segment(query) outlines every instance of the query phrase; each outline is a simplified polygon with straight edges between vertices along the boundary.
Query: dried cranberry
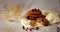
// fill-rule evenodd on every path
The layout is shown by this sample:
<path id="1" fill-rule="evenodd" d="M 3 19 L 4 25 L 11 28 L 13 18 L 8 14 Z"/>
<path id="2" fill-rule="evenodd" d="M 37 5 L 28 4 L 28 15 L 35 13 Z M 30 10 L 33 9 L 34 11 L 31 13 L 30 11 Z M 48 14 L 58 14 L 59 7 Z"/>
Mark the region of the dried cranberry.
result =
<path id="1" fill-rule="evenodd" d="M 23 30 L 25 30 L 25 27 L 23 25 Z"/>
<path id="2" fill-rule="evenodd" d="M 32 31 L 31 27 L 30 30 L 31 31 Z"/>
<path id="3" fill-rule="evenodd" d="M 36 27 L 36 30 L 40 29 L 38 28 L 40 27 Z"/>
<path id="4" fill-rule="evenodd" d="M 25 29 L 26 31 L 28 30 L 26 29 Z"/>
<path id="5" fill-rule="evenodd" d="M 27 29 L 29 29 L 28 27 Z"/>

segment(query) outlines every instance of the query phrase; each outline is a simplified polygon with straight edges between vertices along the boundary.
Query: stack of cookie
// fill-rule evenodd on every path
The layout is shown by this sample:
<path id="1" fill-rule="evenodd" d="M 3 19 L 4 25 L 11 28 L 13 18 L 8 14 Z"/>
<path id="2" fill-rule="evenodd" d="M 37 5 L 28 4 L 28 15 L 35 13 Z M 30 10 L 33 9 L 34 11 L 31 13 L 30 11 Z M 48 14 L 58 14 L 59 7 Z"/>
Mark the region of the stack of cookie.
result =
<path id="1" fill-rule="evenodd" d="M 32 9 L 29 14 L 28 17 L 28 19 L 35 20 L 37 18 L 42 17 L 42 12 L 38 9 Z"/>
<path id="2" fill-rule="evenodd" d="M 35 26 L 35 25 L 37 22 L 42 24 L 43 26 L 47 26 L 49 23 L 47 19 L 45 19 L 45 18 L 42 14 L 42 12 L 38 9 L 32 9 L 29 13 L 27 17 L 27 19 L 30 19 L 31 20 L 30 24 L 31 26 Z"/>

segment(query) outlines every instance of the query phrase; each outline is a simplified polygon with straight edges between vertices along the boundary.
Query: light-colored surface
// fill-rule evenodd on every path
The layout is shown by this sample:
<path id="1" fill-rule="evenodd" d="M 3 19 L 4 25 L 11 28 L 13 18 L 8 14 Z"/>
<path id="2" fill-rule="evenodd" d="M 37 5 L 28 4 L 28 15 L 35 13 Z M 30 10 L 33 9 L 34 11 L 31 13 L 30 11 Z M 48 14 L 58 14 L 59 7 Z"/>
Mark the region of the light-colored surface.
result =
<path id="1" fill-rule="evenodd" d="M 10 4 L 8 5 L 14 6 L 14 4 L 22 4 L 23 8 L 22 7 L 22 11 L 25 11 L 26 9 L 33 8 L 38 8 L 42 10 L 45 9 L 52 10 L 58 12 L 60 15 L 60 5 L 59 0 L 0 0 L 0 32 L 31 32 L 29 31 L 22 31 L 21 27 L 20 22 L 7 22 L 1 14 L 1 13 L 6 11 L 4 7 L 5 4 Z M 42 27 L 41 27 L 39 31 L 37 31 L 37 32 L 58 32 L 55 30 L 57 30 L 57 26 L 55 25 L 50 25 L 52 26 Z M 59 27 L 60 24 L 58 24 L 58 26 L 59 28 L 60 26 Z M 33 31 L 32 32 L 35 32 L 36 32 L 36 29 L 35 31 Z"/>

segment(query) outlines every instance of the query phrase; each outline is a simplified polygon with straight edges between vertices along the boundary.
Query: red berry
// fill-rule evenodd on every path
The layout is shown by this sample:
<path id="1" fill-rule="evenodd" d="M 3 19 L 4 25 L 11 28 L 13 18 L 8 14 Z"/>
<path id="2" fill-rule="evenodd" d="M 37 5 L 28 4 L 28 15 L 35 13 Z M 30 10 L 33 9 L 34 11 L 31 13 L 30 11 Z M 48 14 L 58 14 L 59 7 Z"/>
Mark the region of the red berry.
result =
<path id="1" fill-rule="evenodd" d="M 23 25 L 23 30 L 25 30 L 25 27 Z"/>
<path id="2" fill-rule="evenodd" d="M 31 31 L 32 31 L 31 27 L 30 30 Z"/>
<path id="3" fill-rule="evenodd" d="M 36 30 L 40 29 L 38 28 L 40 27 L 36 27 Z"/>
<path id="4" fill-rule="evenodd" d="M 28 30 L 26 29 L 25 29 L 26 31 Z"/>
<path id="5" fill-rule="evenodd" d="M 28 27 L 27 29 L 29 29 Z"/>

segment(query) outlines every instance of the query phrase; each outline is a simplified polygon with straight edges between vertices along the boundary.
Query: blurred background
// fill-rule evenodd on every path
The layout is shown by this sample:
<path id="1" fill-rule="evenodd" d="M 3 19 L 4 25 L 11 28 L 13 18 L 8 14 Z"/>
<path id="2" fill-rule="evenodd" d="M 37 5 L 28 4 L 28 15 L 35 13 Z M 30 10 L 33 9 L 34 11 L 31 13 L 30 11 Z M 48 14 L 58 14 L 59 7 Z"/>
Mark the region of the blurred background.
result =
<path id="1" fill-rule="evenodd" d="M 58 12 L 60 15 L 59 11 L 60 13 L 60 1 L 59 3 L 60 0 L 0 0 L 0 11 L 4 11 L 4 5 L 8 4 L 8 5 L 12 6 L 20 4 L 18 5 L 22 5 L 22 11 L 24 11 L 30 8 L 37 8 L 43 10 L 47 10 L 45 9 L 49 10 L 52 10 Z"/>

